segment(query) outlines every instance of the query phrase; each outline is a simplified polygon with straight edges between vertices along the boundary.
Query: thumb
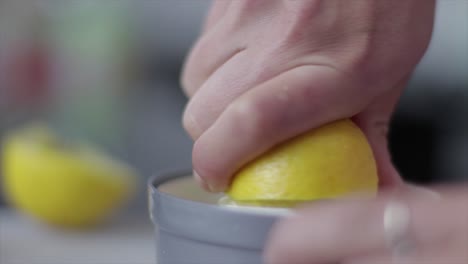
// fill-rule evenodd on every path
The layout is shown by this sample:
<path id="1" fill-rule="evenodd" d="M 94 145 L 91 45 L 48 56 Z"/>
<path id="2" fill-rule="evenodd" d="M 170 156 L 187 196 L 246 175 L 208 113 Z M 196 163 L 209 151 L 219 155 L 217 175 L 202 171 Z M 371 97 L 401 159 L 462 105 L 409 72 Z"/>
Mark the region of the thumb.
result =
<path id="1" fill-rule="evenodd" d="M 407 77 L 401 81 L 392 89 L 388 92 L 376 98 L 365 110 L 354 117 L 353 121 L 359 126 L 366 136 L 371 146 L 376 160 L 379 179 L 379 186 L 382 188 L 389 188 L 401 185 L 403 182 L 402 178 L 393 164 L 390 152 L 388 146 L 388 131 L 392 113 L 407 82 Z"/>

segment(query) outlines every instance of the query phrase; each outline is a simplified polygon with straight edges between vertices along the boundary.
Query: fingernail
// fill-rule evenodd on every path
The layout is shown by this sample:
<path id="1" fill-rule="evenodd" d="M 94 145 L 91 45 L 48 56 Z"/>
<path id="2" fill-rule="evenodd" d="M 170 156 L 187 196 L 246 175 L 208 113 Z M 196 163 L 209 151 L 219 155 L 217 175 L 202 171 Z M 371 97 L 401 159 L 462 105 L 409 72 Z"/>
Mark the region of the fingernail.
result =
<path id="1" fill-rule="evenodd" d="M 200 176 L 200 174 L 195 171 L 193 171 L 193 174 L 196 181 L 205 189 L 211 192 L 215 193 L 219 193 L 224 191 L 225 190 L 224 186 L 208 183 Z"/>
<path id="2" fill-rule="evenodd" d="M 197 172 L 193 171 L 193 175 L 196 182 L 203 188 L 207 190 L 209 190 L 208 184 L 205 182 L 203 178 L 201 178 L 201 177 Z"/>
<path id="3" fill-rule="evenodd" d="M 219 193 L 224 191 L 225 189 L 224 187 L 217 185 L 208 184 L 208 188 L 211 192 L 215 193 Z"/>
<path id="4" fill-rule="evenodd" d="M 413 242 L 409 234 L 408 230 L 410 225 L 411 219 L 411 215 L 409 207 L 405 204 L 397 201 L 390 201 L 386 206 L 384 213 L 384 232 L 385 238 L 387 245 L 392 252 L 393 257 L 399 259 L 408 255 L 414 248 Z"/>

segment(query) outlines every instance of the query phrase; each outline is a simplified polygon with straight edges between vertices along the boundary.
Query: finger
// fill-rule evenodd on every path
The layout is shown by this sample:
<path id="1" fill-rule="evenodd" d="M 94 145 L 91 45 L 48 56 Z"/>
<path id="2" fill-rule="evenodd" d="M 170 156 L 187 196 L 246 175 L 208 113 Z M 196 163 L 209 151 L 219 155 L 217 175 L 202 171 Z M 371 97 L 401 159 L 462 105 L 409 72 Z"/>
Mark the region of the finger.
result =
<path id="1" fill-rule="evenodd" d="M 183 70 L 182 79 L 182 85 L 186 93 L 189 97 L 193 96 L 209 77 L 213 74 L 223 65 L 233 57 L 247 48 L 249 40 L 256 39 L 252 44 L 258 44 L 258 40 L 259 31 L 251 29 L 257 27 L 261 24 L 269 24 L 277 7 L 276 2 L 267 0 L 245 1 L 217 0 L 214 4 L 207 19 L 204 33 L 191 51 Z M 248 59 L 247 63 L 252 64 L 252 57 L 256 61 L 261 60 L 260 53 L 265 49 L 266 45 L 259 45 L 262 50 L 255 51 Z M 271 42 L 268 41 L 268 47 L 272 47 Z M 219 82 L 218 86 L 224 85 Z M 265 34 L 263 31 L 259 34 Z"/>
<path id="2" fill-rule="evenodd" d="M 229 102 L 243 92 L 241 89 L 243 83 L 243 78 L 247 75 L 246 60 L 245 52 L 238 52 L 223 65 L 203 84 L 203 88 L 200 88 L 198 93 L 194 95 L 186 106 L 183 117 L 183 126 L 194 141 L 210 126 Z"/>
<path id="3" fill-rule="evenodd" d="M 337 263 L 354 255 L 360 255 L 379 250 L 385 247 L 385 240 L 381 220 L 383 212 L 381 203 L 363 202 L 355 203 L 327 204 L 317 204 L 299 212 L 299 214 L 281 222 L 275 226 L 266 247 L 265 256 L 266 263 L 273 264 L 289 263 L 300 264 L 316 264 Z"/>
<path id="4" fill-rule="evenodd" d="M 428 248 L 427 250 L 420 254 L 412 258 L 408 257 L 402 259 L 408 264 L 420 263 L 429 264 L 468 264 L 468 243 L 467 239 L 462 241 L 458 241 L 451 243 L 441 243 L 436 245 L 432 248 Z M 393 263 L 399 263 L 398 260 Z"/>
<path id="5" fill-rule="evenodd" d="M 441 241 L 456 241 L 460 236 L 460 231 L 466 232 L 468 220 L 468 209 L 466 205 L 467 194 L 454 194 L 450 191 L 444 194 L 442 200 L 429 198 L 427 195 L 421 196 L 402 194 L 392 197 L 385 195 L 374 201 L 355 201 L 326 203 L 313 205 L 300 211 L 298 215 L 279 223 L 274 229 L 267 245 L 265 255 L 269 263 L 337 263 L 362 256 L 372 256 L 378 253 L 384 256 L 393 256 L 393 252 L 389 245 L 388 235 L 385 231 L 384 220 L 387 206 L 396 199 L 403 201 L 409 212 L 406 233 L 410 235 L 412 244 L 415 245 L 416 250 L 432 245 Z M 457 212 L 457 217 L 449 217 L 453 212 Z"/>
<path id="6" fill-rule="evenodd" d="M 357 257 L 340 263 L 345 264 L 416 264 L 459 264 L 468 263 L 467 242 L 459 241 L 455 241 L 452 243 L 438 243 L 421 249 L 404 256 L 397 256 L 389 254 L 384 254 L 378 255 Z"/>
<path id="7" fill-rule="evenodd" d="M 362 98 L 368 97 L 363 90 L 360 95 L 354 87 L 342 88 L 350 84 L 350 80 L 345 80 L 336 70 L 323 66 L 300 66 L 280 75 L 250 90 L 230 104 L 216 121 L 195 143 L 193 151 L 193 165 L 195 170 L 212 188 L 220 191 L 227 187 L 232 174 L 248 161 L 282 141 L 325 123 L 354 115 L 362 109 Z"/>
<path id="8" fill-rule="evenodd" d="M 239 52 L 232 57 L 213 74 L 209 78 L 192 98 L 189 102 L 184 112 L 183 123 L 184 127 L 191 137 L 195 140 L 212 125 L 231 102 L 248 90 L 271 78 L 280 72 L 283 67 L 288 67 L 287 62 L 280 67 L 276 66 L 264 66 L 267 65 L 277 65 L 262 59 L 257 54 L 257 58 L 254 63 L 251 58 L 255 55 L 256 51 L 250 50 L 244 50 Z M 279 57 L 274 60 L 281 60 Z"/>
<path id="9" fill-rule="evenodd" d="M 427 191 L 424 195 L 412 196 L 409 204 L 411 207 L 414 225 L 412 227 L 414 240 L 422 245 L 431 243 L 435 241 L 444 242 L 460 239 L 467 241 L 468 237 L 468 186 L 460 186 L 458 187 L 445 187 L 431 188 L 438 195 L 428 195 Z M 416 193 L 411 190 L 408 194 L 414 195 Z"/>
<path id="10" fill-rule="evenodd" d="M 352 119 L 363 131 L 367 138 L 373 150 L 377 165 L 379 178 L 379 186 L 388 188 L 401 185 L 403 183 L 401 177 L 394 166 L 388 148 L 388 132 L 390 120 L 395 107 L 407 82 L 407 78 L 405 78 L 392 89 L 385 89 L 387 92 L 377 98 L 362 112 Z"/>
<path id="11" fill-rule="evenodd" d="M 239 53 L 245 49 L 242 38 L 234 37 L 235 34 L 224 25 L 225 21 L 219 21 L 217 26 L 212 28 L 204 33 L 197 41 L 191 50 L 187 59 L 183 67 L 181 82 L 183 89 L 187 96 L 191 97 L 214 72 L 238 53 Z"/>

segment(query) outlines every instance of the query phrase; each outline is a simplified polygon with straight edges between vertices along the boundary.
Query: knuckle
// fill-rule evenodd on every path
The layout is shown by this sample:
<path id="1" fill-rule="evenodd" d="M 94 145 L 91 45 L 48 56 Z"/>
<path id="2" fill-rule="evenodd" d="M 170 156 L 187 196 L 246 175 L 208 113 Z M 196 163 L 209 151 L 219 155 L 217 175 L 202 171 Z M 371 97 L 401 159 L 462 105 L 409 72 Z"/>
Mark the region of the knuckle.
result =
<path id="1" fill-rule="evenodd" d="M 213 57 L 213 48 L 210 39 L 209 40 L 205 34 L 196 42 L 189 54 L 184 65 L 181 77 L 181 84 L 185 93 L 191 97 L 200 86 L 201 86 L 208 76 L 209 70 L 212 65 Z"/>

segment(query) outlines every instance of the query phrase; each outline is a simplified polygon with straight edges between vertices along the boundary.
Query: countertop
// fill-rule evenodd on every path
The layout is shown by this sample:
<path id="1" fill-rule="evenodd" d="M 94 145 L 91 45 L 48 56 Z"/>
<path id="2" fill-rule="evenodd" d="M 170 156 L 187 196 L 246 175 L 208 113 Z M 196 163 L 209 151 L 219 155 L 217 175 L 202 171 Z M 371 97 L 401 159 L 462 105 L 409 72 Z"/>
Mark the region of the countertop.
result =
<path id="1" fill-rule="evenodd" d="M 78 232 L 53 229 L 33 221 L 11 210 L 0 208 L 0 264 L 7 264 L 155 264 L 154 230 L 149 220 L 144 217 L 122 217 L 115 221 L 99 228 L 92 230 Z"/>

